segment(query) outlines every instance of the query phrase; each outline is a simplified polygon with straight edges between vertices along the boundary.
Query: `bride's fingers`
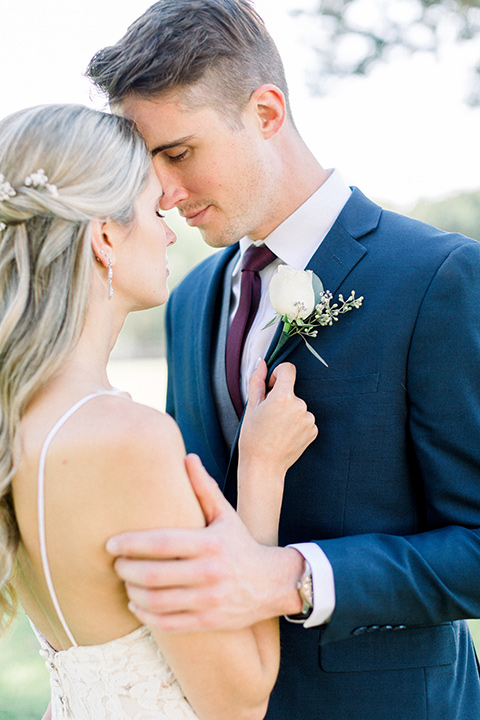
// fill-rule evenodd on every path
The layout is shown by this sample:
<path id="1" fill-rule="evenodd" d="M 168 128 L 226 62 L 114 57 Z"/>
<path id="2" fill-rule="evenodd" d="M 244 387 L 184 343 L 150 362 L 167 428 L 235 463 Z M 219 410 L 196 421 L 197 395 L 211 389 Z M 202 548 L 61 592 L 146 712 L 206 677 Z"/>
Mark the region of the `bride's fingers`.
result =
<path id="1" fill-rule="evenodd" d="M 309 438 L 308 445 L 312 442 L 317 438 L 319 431 L 318 427 L 316 423 L 316 419 L 312 412 L 308 412 L 307 415 L 309 423 Z"/>
<path id="2" fill-rule="evenodd" d="M 270 390 L 277 386 L 277 392 L 282 391 L 293 392 L 293 390 L 296 378 L 296 366 L 291 363 L 286 362 L 277 366 L 273 371 L 269 379 L 268 386 Z"/>
<path id="3" fill-rule="evenodd" d="M 265 399 L 266 389 L 267 365 L 263 359 L 259 359 L 256 367 L 249 380 L 248 393 L 248 404 L 253 408 Z"/>

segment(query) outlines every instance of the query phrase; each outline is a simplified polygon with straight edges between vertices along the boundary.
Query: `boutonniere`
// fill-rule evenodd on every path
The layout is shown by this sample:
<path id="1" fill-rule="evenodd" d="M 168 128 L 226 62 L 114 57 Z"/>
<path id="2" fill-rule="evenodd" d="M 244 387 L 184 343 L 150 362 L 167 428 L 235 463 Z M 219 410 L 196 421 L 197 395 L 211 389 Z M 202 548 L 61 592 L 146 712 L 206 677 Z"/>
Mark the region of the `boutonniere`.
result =
<path id="1" fill-rule="evenodd" d="M 329 326 L 338 321 L 340 315 L 360 307 L 363 301 L 363 297 L 356 298 L 354 290 L 346 300 L 341 293 L 338 297 L 338 301 L 332 304 L 333 296 L 331 292 L 325 291 L 321 280 L 310 270 L 297 270 L 287 265 L 280 265 L 269 286 L 270 301 L 276 315 L 264 328 L 268 327 L 279 321 L 283 321 L 283 329 L 277 344 L 270 357 L 267 364 L 269 368 L 278 356 L 283 346 L 291 336 L 300 335 L 311 353 L 327 367 L 327 363 L 315 350 L 307 340 L 317 336 L 319 327 Z"/>

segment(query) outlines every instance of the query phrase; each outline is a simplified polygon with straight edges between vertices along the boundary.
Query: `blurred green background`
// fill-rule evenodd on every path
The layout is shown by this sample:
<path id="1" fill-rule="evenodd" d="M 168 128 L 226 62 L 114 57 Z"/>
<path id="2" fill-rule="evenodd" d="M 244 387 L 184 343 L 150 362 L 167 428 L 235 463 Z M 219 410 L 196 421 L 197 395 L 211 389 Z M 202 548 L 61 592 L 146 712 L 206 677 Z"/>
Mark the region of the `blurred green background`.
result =
<path id="1" fill-rule="evenodd" d="M 50 692 L 48 675 L 44 662 L 38 654 L 39 647 L 38 642 L 25 616 L 21 613 L 16 621 L 14 626 L 0 643 L 0 720 L 40 720 L 48 705 Z"/>

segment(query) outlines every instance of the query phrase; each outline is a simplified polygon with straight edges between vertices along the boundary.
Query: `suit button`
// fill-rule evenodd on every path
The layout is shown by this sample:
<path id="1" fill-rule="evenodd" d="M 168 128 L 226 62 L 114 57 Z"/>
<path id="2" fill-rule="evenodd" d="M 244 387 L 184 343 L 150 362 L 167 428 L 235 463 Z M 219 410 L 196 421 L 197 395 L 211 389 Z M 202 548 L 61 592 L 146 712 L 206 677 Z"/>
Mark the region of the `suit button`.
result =
<path id="1" fill-rule="evenodd" d="M 393 627 L 393 630 L 401 630 L 406 629 L 406 626 L 404 625 L 398 625 Z"/>
<path id="2" fill-rule="evenodd" d="M 356 636 L 356 635 L 360 635 L 366 632 L 367 631 L 367 627 L 366 626 L 363 626 L 359 627 L 354 630 L 353 630 L 352 634 Z"/>
<path id="3" fill-rule="evenodd" d="M 368 627 L 367 626 L 366 632 L 371 633 L 369 632 L 374 632 L 380 629 L 378 625 L 373 625 Z"/>
<path id="4" fill-rule="evenodd" d="M 393 628 L 393 626 L 391 625 L 385 625 L 380 627 L 380 631 L 392 630 Z"/>

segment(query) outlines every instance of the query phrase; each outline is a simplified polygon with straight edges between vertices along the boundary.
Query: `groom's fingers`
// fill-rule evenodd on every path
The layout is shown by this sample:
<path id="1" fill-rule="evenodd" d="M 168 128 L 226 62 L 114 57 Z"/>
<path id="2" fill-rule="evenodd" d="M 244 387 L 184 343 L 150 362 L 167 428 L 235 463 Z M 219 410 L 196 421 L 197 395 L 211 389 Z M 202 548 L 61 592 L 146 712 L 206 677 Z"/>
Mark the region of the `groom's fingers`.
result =
<path id="1" fill-rule="evenodd" d="M 215 480 L 209 475 L 198 456 L 194 454 L 189 454 L 185 459 L 185 464 L 191 485 L 200 504 L 204 513 L 207 523 L 210 524 L 218 517 L 222 514 L 229 511 L 234 512 L 233 509 L 224 496 Z"/>
<path id="2" fill-rule="evenodd" d="M 145 530 L 123 533 L 108 540 L 106 548 L 111 555 L 135 558 L 166 560 L 180 558 L 196 557 L 203 542 L 203 534 L 204 528 L 186 529 L 169 528 L 163 529 Z"/>
<path id="3" fill-rule="evenodd" d="M 154 560 L 132 559 L 121 557 L 115 561 L 115 571 L 121 579 L 133 585 L 145 588 L 165 589 L 175 587 L 200 586 L 206 584 L 207 574 L 203 568 L 208 568 L 208 563 L 191 565 L 196 559 L 187 558 L 158 561 Z"/>
<path id="4" fill-rule="evenodd" d="M 170 633 L 179 632 L 185 633 L 194 630 L 198 630 L 198 622 L 194 622 L 187 613 L 180 614 L 176 613 L 160 615 L 149 612 L 138 606 L 131 601 L 128 606 L 130 611 L 135 615 L 142 624 L 151 628 L 156 628 L 161 631 Z"/>
<path id="5" fill-rule="evenodd" d="M 173 606 L 171 612 L 155 613 L 150 611 L 132 601 L 128 605 L 130 611 L 140 620 L 142 624 L 159 630 L 168 633 L 184 633 L 216 630 L 221 629 L 229 630 L 234 629 L 239 629 L 242 625 L 237 627 L 226 622 L 224 627 L 219 628 L 218 615 L 215 611 L 205 609 L 198 612 L 196 610 L 179 612 L 177 607 Z"/>
<path id="6" fill-rule="evenodd" d="M 127 582 L 127 593 L 130 601 L 138 607 L 151 613 L 159 614 L 163 614 L 175 612 L 198 612 L 203 610 L 208 605 L 205 601 L 205 593 L 202 588 L 196 587 L 184 587 L 164 588 L 160 591 L 153 589 L 144 588 Z"/>

